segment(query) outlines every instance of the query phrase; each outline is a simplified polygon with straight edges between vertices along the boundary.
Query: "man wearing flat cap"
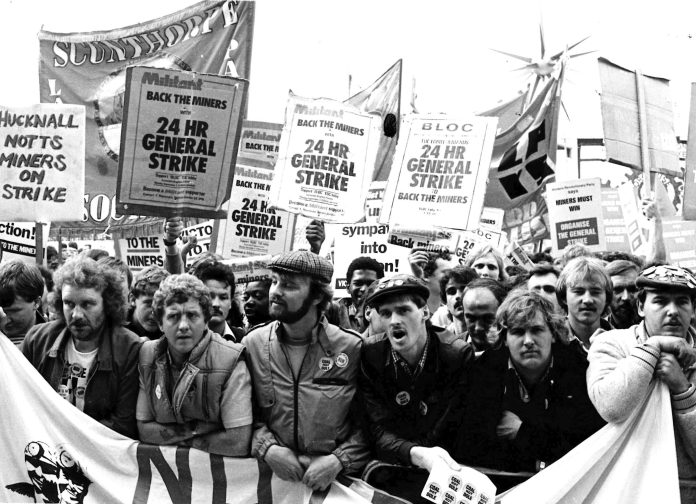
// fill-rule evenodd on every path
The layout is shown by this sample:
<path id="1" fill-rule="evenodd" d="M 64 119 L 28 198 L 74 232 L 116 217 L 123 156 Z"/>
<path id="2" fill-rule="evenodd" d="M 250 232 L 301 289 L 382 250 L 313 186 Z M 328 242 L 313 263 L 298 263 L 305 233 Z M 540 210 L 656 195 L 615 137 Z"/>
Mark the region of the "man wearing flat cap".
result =
<path id="1" fill-rule="evenodd" d="M 427 301 L 430 291 L 424 282 L 412 275 L 399 274 L 380 280 L 365 302 L 378 314 L 387 332 L 367 338 L 363 346 L 359 386 L 377 458 L 385 462 L 419 467 L 429 471 L 437 460 L 443 461 L 455 470 L 459 468 L 448 452 L 460 420 L 461 406 L 460 402 L 464 394 L 466 372 L 473 359 L 473 349 L 460 338 L 447 331 L 436 331 L 429 322 L 430 314 Z M 409 492 L 408 482 L 401 481 L 392 486 L 389 482 L 381 488 L 401 497 L 414 498 Z M 413 482 L 421 479 L 417 473 L 407 479 Z M 418 482 L 421 489 L 425 480 Z M 382 482 L 373 481 L 377 486 Z"/>
<path id="2" fill-rule="evenodd" d="M 251 454 L 265 462 L 280 479 L 303 482 L 313 490 L 322 490 L 328 487 L 340 472 L 357 474 L 368 461 L 369 451 L 366 440 L 355 419 L 353 399 L 356 392 L 362 340 L 358 334 L 329 324 L 324 313 L 332 298 L 331 283 L 333 267 L 329 261 L 308 251 L 293 251 L 274 257 L 268 266 L 272 273 L 269 294 L 269 314 L 274 320 L 253 330 L 242 340 L 248 351 L 250 368 L 252 373 L 256 411 Z"/>
<path id="3" fill-rule="evenodd" d="M 660 379 L 670 390 L 679 478 L 696 478 L 696 371 L 692 367 L 696 359 L 696 334 L 690 326 L 696 300 L 696 279 L 690 271 L 677 266 L 659 265 L 643 269 L 636 282 L 638 289 L 638 312 L 644 321 L 627 329 L 613 330 L 600 334 L 594 339 L 588 355 L 589 365 L 587 377 L 588 393 L 599 414 L 608 422 L 622 422 L 642 403 L 654 378 Z"/>

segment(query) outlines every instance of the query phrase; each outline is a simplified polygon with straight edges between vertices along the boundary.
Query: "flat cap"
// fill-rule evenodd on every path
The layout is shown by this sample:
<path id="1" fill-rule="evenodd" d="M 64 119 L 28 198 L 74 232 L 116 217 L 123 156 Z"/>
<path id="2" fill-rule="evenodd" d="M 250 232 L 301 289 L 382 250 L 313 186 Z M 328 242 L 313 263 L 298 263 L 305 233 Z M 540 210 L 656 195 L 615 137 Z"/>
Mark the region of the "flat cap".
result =
<path id="1" fill-rule="evenodd" d="M 676 289 L 689 291 L 691 293 L 696 293 L 696 277 L 687 270 L 678 266 L 668 265 L 660 265 L 647 268 L 641 272 L 636 281 L 636 285 L 640 288 L 655 289 Z"/>
<path id="2" fill-rule="evenodd" d="M 330 261 L 318 255 L 306 250 L 299 250 L 284 253 L 273 257 L 268 264 L 268 268 L 272 270 L 288 273 L 305 275 L 314 277 L 326 283 L 330 283 L 333 275 L 333 266 Z"/>
<path id="3" fill-rule="evenodd" d="M 378 301 L 388 296 L 407 294 L 416 294 L 427 301 L 430 292 L 427 286 L 423 281 L 412 275 L 406 274 L 398 274 L 390 277 L 379 280 L 374 291 L 370 294 L 366 300 L 366 305 L 373 305 Z"/>

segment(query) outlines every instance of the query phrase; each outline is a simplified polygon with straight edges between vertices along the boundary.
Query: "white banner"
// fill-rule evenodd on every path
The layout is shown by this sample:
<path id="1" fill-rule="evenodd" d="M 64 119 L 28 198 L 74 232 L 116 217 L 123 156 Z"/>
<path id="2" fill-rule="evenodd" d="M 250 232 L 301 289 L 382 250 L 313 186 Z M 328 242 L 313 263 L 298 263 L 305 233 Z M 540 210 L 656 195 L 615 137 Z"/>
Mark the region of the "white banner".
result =
<path id="1" fill-rule="evenodd" d="M 57 222 L 82 219 L 83 214 L 85 145 L 85 110 L 83 106 L 75 105 L 41 104 L 27 107 L 15 108 L 0 106 L 0 178 L 2 207 L 0 219 L 11 221 Z"/>
<path id="2" fill-rule="evenodd" d="M 0 261 L 5 262 L 17 260 L 30 264 L 36 264 L 36 223 L 18 222 L 0 222 L 0 245 L 2 252 L 0 255 Z M 42 227 L 43 231 L 43 243 L 45 248 L 48 240 L 50 225 L 45 223 Z"/>
<path id="3" fill-rule="evenodd" d="M 371 179 L 380 138 L 380 125 L 379 116 L 362 113 L 353 106 L 326 99 L 306 99 L 291 94 L 288 101 L 277 166 L 279 171 L 272 184 L 271 197 L 275 207 L 329 223 L 352 223 L 363 219 L 363 207 Z"/>
<path id="4" fill-rule="evenodd" d="M 162 235 L 127 238 L 115 240 L 117 255 L 130 269 L 134 274 L 149 266 L 156 266 L 165 267 L 165 253 Z"/>

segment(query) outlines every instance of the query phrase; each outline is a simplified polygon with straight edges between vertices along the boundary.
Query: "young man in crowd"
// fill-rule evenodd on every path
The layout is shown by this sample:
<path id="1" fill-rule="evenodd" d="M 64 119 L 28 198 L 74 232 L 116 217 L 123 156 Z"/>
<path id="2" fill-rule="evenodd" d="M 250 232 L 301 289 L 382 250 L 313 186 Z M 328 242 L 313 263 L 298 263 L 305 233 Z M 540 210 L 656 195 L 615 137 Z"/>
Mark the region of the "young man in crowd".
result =
<path id="1" fill-rule="evenodd" d="M 244 330 L 240 327 L 231 328 L 227 322 L 230 312 L 233 308 L 235 288 L 235 278 L 231 267 L 218 261 L 214 261 L 203 265 L 196 269 L 195 276 L 200 279 L 209 290 L 212 304 L 212 315 L 209 320 L 208 327 L 213 331 L 229 341 L 238 342 L 244 335 Z"/>
<path id="2" fill-rule="evenodd" d="M 257 325 L 266 323 L 271 320 L 269 312 L 269 291 L 271 283 L 270 278 L 251 282 L 246 285 L 243 297 L 243 306 L 248 325 L 249 330 Z"/>
<path id="3" fill-rule="evenodd" d="M 656 378 L 666 384 L 670 392 L 679 479 L 692 479 L 696 477 L 696 372 L 692 366 L 696 362 L 695 333 L 690 324 L 696 304 L 696 279 L 690 271 L 677 266 L 662 265 L 645 268 L 637 278 L 638 294 L 638 312 L 643 318 L 642 322 L 629 328 L 612 330 L 598 335 L 590 348 L 587 381 L 589 396 L 601 416 L 607 421 L 613 423 L 623 422 L 641 405 Z M 682 488 L 682 502 L 694 502 L 696 498 L 694 489 Z"/>
<path id="4" fill-rule="evenodd" d="M 0 330 L 17 346 L 21 345 L 27 333 L 34 325 L 44 323 L 45 319 L 41 312 L 45 284 L 40 270 L 36 265 L 28 264 L 18 261 L 10 261 L 0 265 L 0 306 L 6 315 L 0 323 Z"/>
<path id="5" fill-rule="evenodd" d="M 53 301 L 58 320 L 34 326 L 26 336 L 21 350 L 29 361 L 60 395 L 86 414 L 114 430 L 129 437 L 136 438 L 135 409 L 138 387 L 138 354 L 141 343 L 137 335 L 123 327 L 126 304 L 126 292 L 119 273 L 105 265 L 84 257 L 76 256 L 58 269 L 55 275 L 55 293 Z"/>
<path id="6" fill-rule="evenodd" d="M 592 336 L 600 330 L 610 330 L 612 326 L 602 317 L 607 314 L 613 298 L 613 293 L 611 281 L 601 260 L 593 257 L 581 256 L 570 260 L 563 269 L 559 278 L 557 286 L 557 296 L 559 304 L 567 313 L 567 321 L 570 344 L 580 352 L 586 355 L 590 347 Z"/>
<path id="7" fill-rule="evenodd" d="M 561 311 L 556 294 L 556 287 L 560 273 L 558 269 L 550 263 L 541 263 L 536 265 L 529 271 L 529 277 L 527 281 L 527 287 L 530 292 L 534 292 L 548 300 L 557 310 Z"/>
<path id="8" fill-rule="evenodd" d="M 384 277 L 384 269 L 382 264 L 370 257 L 363 256 L 355 259 L 350 263 L 346 273 L 347 289 L 351 297 L 332 303 L 327 318 L 336 325 L 362 333 L 366 327 L 366 323 L 359 309 L 363 301 L 365 292 L 372 283 Z"/>
<path id="9" fill-rule="evenodd" d="M 466 399 L 466 413 L 458 433 L 458 445 L 454 456 L 460 463 L 513 471 L 538 471 L 561 457 L 601 427 L 603 423 L 588 397 L 585 376 L 587 365 L 586 358 L 563 343 L 563 335 L 567 330 L 563 316 L 545 299 L 535 293 L 522 290 L 513 292 L 501 305 L 496 318 L 503 346 L 488 350 L 473 364 Z"/>
<path id="10" fill-rule="evenodd" d="M 156 341 L 146 342 L 141 349 L 139 365 L 140 383 L 136 413 L 137 425 L 141 440 L 152 444 L 190 446 L 215 454 L 240 457 L 248 456 L 252 426 L 251 388 L 250 375 L 244 360 L 244 349 L 241 345 L 227 341 L 209 328 L 209 321 L 213 313 L 213 304 L 208 290 L 201 281 L 189 274 L 171 276 L 163 281 L 154 296 L 153 308 L 164 337 Z"/>
<path id="11" fill-rule="evenodd" d="M 640 318 L 637 309 L 637 293 L 638 289 L 636 283 L 639 271 L 638 265 L 633 262 L 626 260 L 617 260 L 609 263 L 606 268 L 607 273 L 611 279 L 613 294 L 608 321 L 611 326 L 616 329 L 625 329 L 640 322 Z"/>
<path id="12" fill-rule="evenodd" d="M 145 268 L 135 276 L 132 288 L 129 295 L 130 305 L 128 323 L 125 327 L 140 336 L 150 340 L 154 340 L 158 339 L 163 335 L 153 311 L 153 299 L 154 295 L 161 283 L 169 274 L 165 269 L 159 266 L 153 265 Z"/>
<path id="13" fill-rule="evenodd" d="M 468 284 L 479 276 L 473 268 L 462 266 L 458 266 L 445 271 L 440 281 L 440 294 L 441 300 L 447 308 L 451 322 L 446 328 L 458 337 L 466 338 L 466 323 L 464 314 L 463 301 L 464 292 Z"/>
<path id="14" fill-rule="evenodd" d="M 272 273 L 272 282 L 269 293 L 271 322 L 253 329 L 242 341 L 247 348 L 257 408 L 251 451 L 252 455 L 265 462 L 279 478 L 292 481 L 301 481 L 314 490 L 325 490 L 340 472 L 357 474 L 368 461 L 369 451 L 363 432 L 359 428 L 352 410 L 356 391 L 362 341 L 358 334 L 329 324 L 323 314 L 332 299 L 331 282 L 333 267 L 329 261 L 309 251 L 293 251 L 274 257 L 268 266 Z"/>
<path id="15" fill-rule="evenodd" d="M 498 344 L 499 338 L 495 323 L 496 312 L 507 295 L 507 291 L 501 283 L 490 278 L 479 278 L 470 282 L 465 289 L 462 303 L 467 329 L 465 340 L 472 345 L 477 357 L 484 351 Z"/>
<path id="16" fill-rule="evenodd" d="M 386 327 L 386 333 L 368 338 L 364 344 L 359 382 L 363 407 L 368 421 L 369 429 L 377 458 L 385 462 L 416 466 L 429 471 L 439 459 L 455 469 L 459 468 L 448 452 L 458 423 L 467 369 L 473 359 L 473 350 L 461 340 L 453 340 L 435 331 L 428 321 L 430 314 L 427 302 L 430 291 L 426 284 L 414 276 L 401 274 L 380 281 L 367 301 L 376 311 Z M 383 490 L 408 499 L 419 494 L 427 476 L 417 473 L 407 481 L 382 486 Z"/>

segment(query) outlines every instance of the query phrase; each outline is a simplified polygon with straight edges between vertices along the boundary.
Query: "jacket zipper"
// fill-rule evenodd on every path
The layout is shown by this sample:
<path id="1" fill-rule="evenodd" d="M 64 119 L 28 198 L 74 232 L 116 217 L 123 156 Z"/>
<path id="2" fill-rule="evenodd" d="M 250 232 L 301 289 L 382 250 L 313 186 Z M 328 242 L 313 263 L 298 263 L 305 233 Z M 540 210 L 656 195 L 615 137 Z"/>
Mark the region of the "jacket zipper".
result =
<path id="1" fill-rule="evenodd" d="M 299 425 L 298 427 L 299 419 L 299 413 L 298 409 L 299 397 L 298 399 L 299 391 L 299 384 L 301 376 L 304 363 L 309 352 L 310 348 L 308 347 L 306 351 L 300 366 L 297 377 L 296 379 L 293 372 L 294 398 L 294 437 L 295 449 L 299 451 Z"/>

